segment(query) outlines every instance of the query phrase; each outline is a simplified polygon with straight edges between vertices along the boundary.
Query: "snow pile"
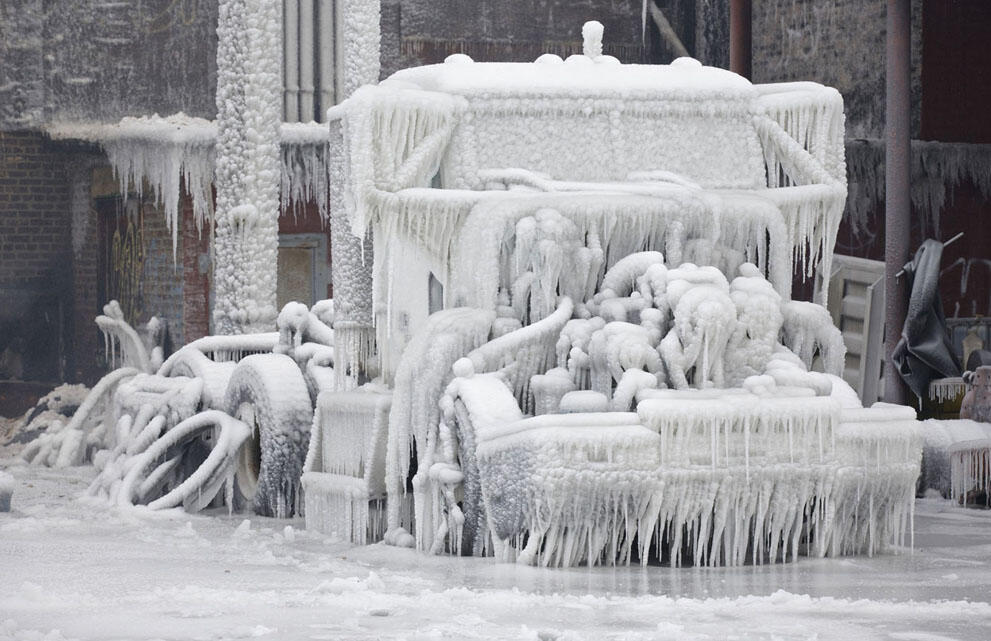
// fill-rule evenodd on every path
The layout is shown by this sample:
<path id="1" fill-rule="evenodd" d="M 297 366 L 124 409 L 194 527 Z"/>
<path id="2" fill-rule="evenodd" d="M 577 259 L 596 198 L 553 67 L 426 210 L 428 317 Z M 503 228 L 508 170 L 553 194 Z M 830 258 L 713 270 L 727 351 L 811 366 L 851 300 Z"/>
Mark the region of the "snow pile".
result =
<path id="1" fill-rule="evenodd" d="M 218 63 L 216 173 L 216 224 L 214 250 L 215 322 L 220 334 L 233 334 L 270 329 L 275 319 L 276 260 L 278 235 L 280 158 L 279 125 L 281 121 L 282 11 L 277 3 L 260 0 L 229 0 L 221 4 L 218 25 Z"/>
<path id="2" fill-rule="evenodd" d="M 79 384 L 64 384 L 57 387 L 38 400 L 34 407 L 19 418 L 10 420 L 8 427 L 0 436 L 0 444 L 27 443 L 36 438 L 56 421 L 66 423 L 72 416 L 84 401 L 89 391 L 85 385 Z"/>

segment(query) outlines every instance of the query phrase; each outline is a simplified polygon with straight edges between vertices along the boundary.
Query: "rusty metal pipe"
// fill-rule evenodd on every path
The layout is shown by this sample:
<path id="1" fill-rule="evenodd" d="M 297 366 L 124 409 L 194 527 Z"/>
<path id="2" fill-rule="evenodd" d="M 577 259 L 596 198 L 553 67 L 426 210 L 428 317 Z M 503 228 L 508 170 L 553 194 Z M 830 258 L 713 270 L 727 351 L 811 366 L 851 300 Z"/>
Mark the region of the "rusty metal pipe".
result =
<path id="1" fill-rule="evenodd" d="M 909 260 L 911 213 L 910 188 L 910 159 L 911 5 L 910 0 L 887 0 L 885 138 L 885 262 L 886 317 L 885 330 L 885 390 L 884 399 L 888 402 L 905 404 L 907 396 L 907 390 L 891 359 L 893 351 L 900 337 L 907 311 L 908 295 L 905 280 L 899 281 L 896 275 Z"/>
<path id="2" fill-rule="evenodd" d="M 752 79 L 752 11 L 751 0 L 731 0 L 730 5 L 730 70 L 748 79 Z"/>

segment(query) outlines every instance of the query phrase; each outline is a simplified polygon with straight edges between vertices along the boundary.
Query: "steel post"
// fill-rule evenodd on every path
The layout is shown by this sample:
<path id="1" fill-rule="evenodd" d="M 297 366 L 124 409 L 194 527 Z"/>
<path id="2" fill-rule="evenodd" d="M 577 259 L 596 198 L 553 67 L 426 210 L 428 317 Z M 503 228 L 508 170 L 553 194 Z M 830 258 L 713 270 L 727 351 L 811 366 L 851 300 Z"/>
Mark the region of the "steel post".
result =
<path id="1" fill-rule="evenodd" d="M 748 79 L 752 79 L 752 11 L 751 0 L 731 0 L 730 5 L 730 70 Z"/>
<path id="2" fill-rule="evenodd" d="M 900 337 L 907 310 L 907 278 L 895 278 L 909 258 L 911 210 L 910 191 L 910 160 L 911 0 L 887 0 L 885 154 L 885 285 L 886 293 L 885 354 L 885 401 L 905 404 L 907 391 L 891 360 L 891 355 Z"/>

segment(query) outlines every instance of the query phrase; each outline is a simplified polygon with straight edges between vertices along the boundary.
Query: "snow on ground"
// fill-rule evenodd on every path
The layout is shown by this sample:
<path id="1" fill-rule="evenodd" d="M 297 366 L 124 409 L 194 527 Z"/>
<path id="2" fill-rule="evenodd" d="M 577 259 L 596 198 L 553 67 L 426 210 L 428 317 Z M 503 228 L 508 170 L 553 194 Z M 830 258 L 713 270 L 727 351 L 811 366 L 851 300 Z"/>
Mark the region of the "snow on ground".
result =
<path id="1" fill-rule="evenodd" d="M 249 519 L 221 511 L 203 515 L 118 508 L 76 498 L 94 476 L 93 468 L 51 469 L 20 464 L 9 450 L 0 450 L 0 467 L 16 479 L 11 513 L 0 514 L 0 639 L 500 639 L 567 640 L 580 639 L 715 639 L 975 641 L 991 637 L 991 512 L 960 509 L 940 500 L 918 502 L 914 554 L 817 560 L 801 559 L 797 564 L 715 569 L 648 567 L 542 569 L 495 563 L 493 559 L 429 557 L 415 551 L 378 545 L 355 547 L 303 530 L 303 520 Z"/>

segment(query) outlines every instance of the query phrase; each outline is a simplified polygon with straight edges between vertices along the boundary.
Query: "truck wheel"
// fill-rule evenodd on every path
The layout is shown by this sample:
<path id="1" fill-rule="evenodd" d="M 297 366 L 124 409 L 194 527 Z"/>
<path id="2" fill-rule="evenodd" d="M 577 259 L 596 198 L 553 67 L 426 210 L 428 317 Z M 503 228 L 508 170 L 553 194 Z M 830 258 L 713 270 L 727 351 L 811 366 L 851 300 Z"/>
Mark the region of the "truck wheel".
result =
<path id="1" fill-rule="evenodd" d="M 302 469 L 307 449 L 313 412 L 306 383 L 295 361 L 288 356 L 276 354 L 259 354 L 246 357 L 239 362 L 232 373 L 225 397 L 225 411 L 248 425 L 252 434 L 241 447 L 237 457 L 235 480 L 235 508 L 249 508 L 259 515 L 286 518 L 295 513 Z"/>

